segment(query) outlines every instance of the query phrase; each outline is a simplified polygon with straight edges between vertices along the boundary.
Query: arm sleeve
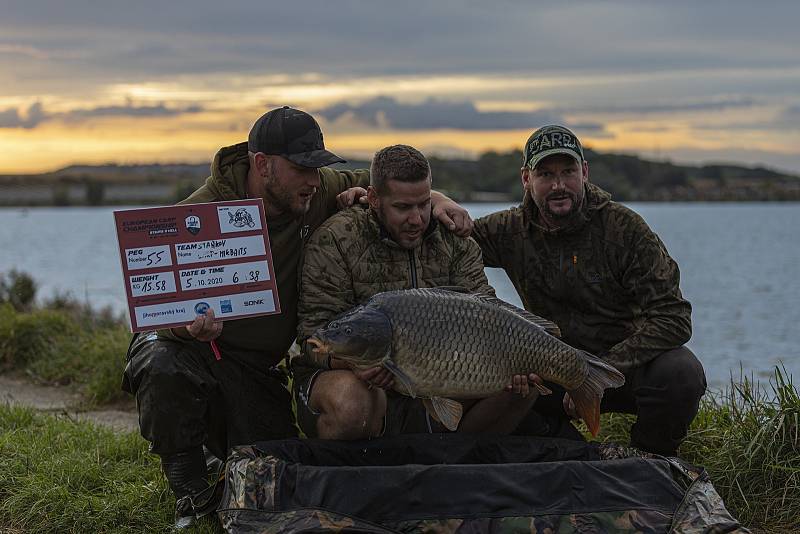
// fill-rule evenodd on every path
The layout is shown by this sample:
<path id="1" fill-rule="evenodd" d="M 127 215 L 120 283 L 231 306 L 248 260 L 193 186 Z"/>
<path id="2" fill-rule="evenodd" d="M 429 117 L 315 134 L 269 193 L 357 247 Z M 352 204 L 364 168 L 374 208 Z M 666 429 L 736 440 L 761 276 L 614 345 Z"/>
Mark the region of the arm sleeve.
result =
<path id="1" fill-rule="evenodd" d="M 301 273 L 301 283 L 298 307 L 298 343 L 302 343 L 320 327 L 324 326 L 337 315 L 353 307 L 356 303 L 351 279 L 342 254 L 337 245 L 336 239 L 329 229 L 323 227 L 313 234 L 306 246 L 304 262 Z"/>
<path id="2" fill-rule="evenodd" d="M 472 236 L 479 247 L 482 254 L 483 265 L 487 267 L 502 267 L 498 243 L 498 237 L 501 224 L 501 213 L 486 215 L 474 221 Z"/>
<path id="3" fill-rule="evenodd" d="M 450 280 L 452 284 L 466 288 L 472 293 L 478 293 L 490 295 L 495 295 L 495 291 L 488 282 L 481 257 L 481 249 L 471 237 L 465 238 L 459 238 L 454 236 L 455 242 L 455 251 L 450 267 Z"/>
<path id="4" fill-rule="evenodd" d="M 627 249 L 630 253 L 628 261 L 624 263 L 621 284 L 631 293 L 643 319 L 638 329 L 630 336 L 614 346 L 609 351 L 605 358 L 623 372 L 646 364 L 661 353 L 685 344 L 691 338 L 691 304 L 682 297 L 679 287 L 679 269 L 658 237 L 641 220 L 637 238 Z"/>
<path id="5" fill-rule="evenodd" d="M 324 188 L 321 192 L 324 196 L 324 201 L 327 216 L 332 215 L 338 211 L 336 200 L 337 195 L 353 187 L 361 187 L 366 189 L 369 185 L 370 181 L 370 174 L 368 169 L 360 169 L 352 171 L 348 170 L 337 170 L 325 167 L 323 170 L 324 175 L 322 181 Z"/>

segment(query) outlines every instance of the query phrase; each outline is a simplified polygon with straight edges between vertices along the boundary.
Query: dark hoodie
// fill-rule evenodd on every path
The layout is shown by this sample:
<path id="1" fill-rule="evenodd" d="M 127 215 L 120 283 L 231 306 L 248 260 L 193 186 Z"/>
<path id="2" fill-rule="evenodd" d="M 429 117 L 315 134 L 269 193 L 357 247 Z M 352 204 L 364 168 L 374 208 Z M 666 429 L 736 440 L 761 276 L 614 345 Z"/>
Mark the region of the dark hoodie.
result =
<path id="1" fill-rule="evenodd" d="M 538 209 L 528 193 L 519 207 L 488 215 L 476 221 L 473 236 L 482 248 L 484 265 L 504 269 L 518 292 L 526 309 L 559 324 L 565 342 L 604 357 L 623 372 L 647 363 L 661 353 L 682 345 L 691 338 L 691 306 L 682 296 L 679 287 L 679 269 L 661 241 L 640 216 L 628 208 L 611 200 L 607 192 L 587 182 L 583 206 L 567 228 L 551 230 L 540 225 Z"/>
<path id="2" fill-rule="evenodd" d="M 217 342 L 223 357 L 231 357 L 261 368 L 273 366 L 285 356 L 295 337 L 297 324 L 298 276 L 303 243 L 324 220 L 337 211 L 335 196 L 348 188 L 358 186 L 366 188 L 369 184 L 369 174 L 367 170 L 349 171 L 339 171 L 329 168 L 320 168 L 321 185 L 312 200 L 310 208 L 304 216 L 296 217 L 289 214 L 276 217 L 266 217 L 281 310 L 280 314 L 225 321 L 222 333 Z M 246 199 L 246 184 L 249 165 L 247 142 L 221 149 L 216 155 L 211 166 L 211 175 L 205 183 L 180 204 Z M 172 336 L 163 330 L 160 335 Z"/>

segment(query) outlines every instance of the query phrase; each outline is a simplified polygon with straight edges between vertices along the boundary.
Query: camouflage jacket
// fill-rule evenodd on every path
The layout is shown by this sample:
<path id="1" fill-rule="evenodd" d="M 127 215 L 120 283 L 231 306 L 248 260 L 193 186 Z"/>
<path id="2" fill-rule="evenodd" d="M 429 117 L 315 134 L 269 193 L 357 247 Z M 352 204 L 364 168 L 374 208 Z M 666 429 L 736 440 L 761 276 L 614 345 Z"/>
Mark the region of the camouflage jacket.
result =
<path id="1" fill-rule="evenodd" d="M 285 356 L 295 337 L 297 322 L 298 275 L 303 243 L 320 224 L 337 211 L 336 196 L 341 192 L 353 186 L 368 187 L 370 174 L 367 170 L 351 171 L 340 171 L 324 167 L 320 171 L 320 187 L 312 199 L 310 209 L 300 218 L 288 214 L 275 217 L 267 217 L 267 223 L 281 313 L 273 315 L 225 321 L 222 333 L 217 342 L 222 352 L 234 351 L 239 359 L 246 358 L 259 367 L 275 365 Z M 247 142 L 220 149 L 211 165 L 211 175 L 202 186 L 180 204 L 199 203 L 247 198 L 246 183 L 249 166 Z M 161 336 L 175 337 L 167 330 L 158 332 Z"/>
<path id="2" fill-rule="evenodd" d="M 301 291 L 299 309 L 298 341 L 304 340 L 339 314 L 365 301 L 378 292 L 422 287 L 460 286 L 472 292 L 494 293 L 485 276 L 479 246 L 470 238 L 460 238 L 442 228 L 433 218 L 420 246 L 412 250 L 403 249 L 390 239 L 378 221 L 372 209 L 355 207 L 341 212 L 328 220 L 316 231 L 307 244 L 301 278 Z"/>
<path id="3" fill-rule="evenodd" d="M 521 206 L 489 215 L 476 221 L 473 236 L 481 246 L 485 266 L 504 269 L 521 297 L 525 309 L 558 323 L 565 342 L 604 357 L 623 372 L 645 364 L 664 351 L 683 345 L 691 336 L 691 305 L 680 295 L 678 267 L 660 240 L 639 215 L 622 205 L 610 200 L 610 194 L 587 182 L 583 208 L 576 222 L 569 227 L 553 231 L 538 224 L 538 209 L 527 193 Z"/>

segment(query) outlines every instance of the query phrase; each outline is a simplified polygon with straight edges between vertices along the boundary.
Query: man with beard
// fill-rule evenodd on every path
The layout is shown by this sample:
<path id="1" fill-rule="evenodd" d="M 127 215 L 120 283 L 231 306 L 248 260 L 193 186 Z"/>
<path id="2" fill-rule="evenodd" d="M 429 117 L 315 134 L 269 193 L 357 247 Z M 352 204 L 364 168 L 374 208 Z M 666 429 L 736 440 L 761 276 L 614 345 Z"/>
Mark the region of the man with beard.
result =
<path id="1" fill-rule="evenodd" d="M 251 198 L 263 198 L 281 308 L 280 314 L 226 321 L 215 321 L 212 309 L 185 327 L 139 334 L 132 339 L 122 388 L 136 396 L 141 434 L 150 442 L 150 450 L 159 456 L 169 484 L 177 498 L 176 511 L 179 527 L 191 522 L 203 503 L 207 488 L 204 446 L 218 458 L 226 458 L 231 446 L 298 435 L 285 373 L 279 364 L 295 339 L 297 324 L 297 280 L 302 248 L 309 234 L 337 210 L 343 192 L 354 187 L 367 187 L 369 171 L 338 171 L 327 166 L 344 160 L 325 149 L 320 127 L 309 114 L 285 106 L 264 114 L 252 127 L 248 141 L 219 150 L 212 164 L 211 174 L 206 183 L 182 202 L 187 204 Z M 466 212 L 441 194 L 431 194 L 434 218 L 460 232 L 469 232 L 471 222 Z"/>
<path id="2" fill-rule="evenodd" d="M 301 278 L 298 341 L 304 340 L 338 315 L 362 303 L 379 292 L 423 287 L 458 286 L 475 293 L 494 294 L 484 274 L 478 245 L 471 238 L 460 238 L 442 227 L 430 216 L 431 174 L 428 162 L 420 152 L 410 146 L 396 145 L 377 151 L 371 166 L 371 184 L 367 192 L 368 207 L 357 206 L 331 217 L 312 236 L 306 249 Z M 307 436 L 331 439 L 364 439 L 378 436 L 445 431 L 444 426 L 429 416 L 421 400 L 403 396 L 391 390 L 392 376 L 385 368 L 377 367 L 361 371 L 349 369 L 345 362 L 332 358 L 323 369 L 316 369 L 313 358 L 303 356 L 293 360 L 294 388 L 299 424 Z M 457 430 L 466 432 L 510 433 L 525 415 L 538 396 L 535 388 L 529 388 L 529 381 L 542 382 L 537 376 L 513 376 L 505 392 L 476 402 L 463 403 L 465 414 Z"/>
<path id="3" fill-rule="evenodd" d="M 601 357 L 625 374 L 625 386 L 604 392 L 601 411 L 625 412 L 638 415 L 631 429 L 631 445 L 662 455 L 675 455 L 695 415 L 706 386 L 702 365 L 685 345 L 691 336 L 691 306 L 680 293 L 678 268 L 661 241 L 638 214 L 612 200 L 607 192 L 588 182 L 589 168 L 578 137 L 564 126 L 548 125 L 534 132 L 525 143 L 521 175 L 525 198 L 519 207 L 488 215 L 476 221 L 473 236 L 481 247 L 485 266 L 504 268 L 528 310 L 555 322 L 561 329 L 563 341 Z M 544 397 L 537 402 L 532 411 L 565 418 L 574 415 L 574 407 L 567 394 Z M 546 384 L 556 391 L 560 389 L 553 384 Z"/>

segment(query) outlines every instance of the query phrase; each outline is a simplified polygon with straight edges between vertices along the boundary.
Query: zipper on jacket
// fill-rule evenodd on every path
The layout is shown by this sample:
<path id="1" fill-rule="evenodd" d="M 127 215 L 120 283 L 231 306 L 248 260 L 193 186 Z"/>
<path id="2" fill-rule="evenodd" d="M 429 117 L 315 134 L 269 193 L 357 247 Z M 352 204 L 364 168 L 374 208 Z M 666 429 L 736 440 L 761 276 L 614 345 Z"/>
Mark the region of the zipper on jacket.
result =
<path id="1" fill-rule="evenodd" d="M 565 270 L 564 262 L 565 250 L 563 245 L 559 247 L 559 262 L 558 285 L 558 293 L 562 298 L 568 293 L 569 281 L 568 271 L 569 269 L 569 262 Z"/>
<path id="2" fill-rule="evenodd" d="M 408 251 L 411 273 L 411 278 L 412 288 L 418 288 L 417 274 L 416 269 L 415 259 L 413 249 Z"/>

